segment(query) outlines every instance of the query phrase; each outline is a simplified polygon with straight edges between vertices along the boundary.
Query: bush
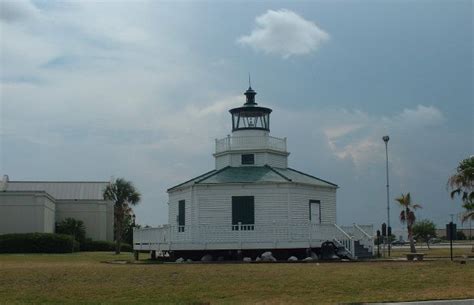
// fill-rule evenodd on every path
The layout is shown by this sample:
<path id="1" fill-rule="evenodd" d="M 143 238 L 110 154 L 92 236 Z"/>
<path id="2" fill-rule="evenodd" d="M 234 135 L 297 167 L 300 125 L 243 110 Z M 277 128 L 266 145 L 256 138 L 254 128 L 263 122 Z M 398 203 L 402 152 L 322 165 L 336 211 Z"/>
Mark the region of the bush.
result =
<path id="1" fill-rule="evenodd" d="M 85 240 L 86 230 L 84 224 L 82 220 L 77 220 L 73 218 L 67 218 L 56 224 L 56 228 L 55 232 L 61 234 L 65 234 L 74 236 L 75 240 L 79 242 L 79 243 L 83 243 Z"/>
<path id="2" fill-rule="evenodd" d="M 456 240 L 466 240 L 466 236 L 463 231 L 457 231 L 456 238 Z"/>
<path id="3" fill-rule="evenodd" d="M 114 251 L 115 249 L 115 244 L 114 242 L 104 241 L 95 241 L 90 239 L 86 239 L 81 245 L 80 250 L 83 251 Z M 132 248 L 131 245 L 122 243 L 121 246 L 121 251 L 126 252 L 132 252 Z"/>
<path id="4" fill-rule="evenodd" d="M 71 236 L 67 235 L 51 233 L 24 233 L 22 234 L 10 234 L 0 235 L 0 253 L 70 253 L 79 250 L 79 243 L 72 238 Z"/>

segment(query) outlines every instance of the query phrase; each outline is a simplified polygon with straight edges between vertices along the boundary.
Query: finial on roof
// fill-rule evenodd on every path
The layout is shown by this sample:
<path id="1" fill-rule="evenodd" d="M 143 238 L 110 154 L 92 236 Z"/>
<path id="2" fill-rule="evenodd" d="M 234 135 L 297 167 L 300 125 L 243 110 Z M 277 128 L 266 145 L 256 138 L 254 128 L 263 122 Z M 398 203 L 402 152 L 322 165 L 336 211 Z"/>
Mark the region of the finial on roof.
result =
<path id="1" fill-rule="evenodd" d="M 249 71 L 249 88 L 251 88 L 251 76 Z"/>
<path id="2" fill-rule="evenodd" d="M 251 83 L 250 72 L 249 75 L 249 87 L 245 93 L 244 93 L 246 97 L 246 101 L 244 105 L 247 106 L 254 106 L 258 104 L 255 101 L 255 95 L 257 94 L 251 87 Z"/>

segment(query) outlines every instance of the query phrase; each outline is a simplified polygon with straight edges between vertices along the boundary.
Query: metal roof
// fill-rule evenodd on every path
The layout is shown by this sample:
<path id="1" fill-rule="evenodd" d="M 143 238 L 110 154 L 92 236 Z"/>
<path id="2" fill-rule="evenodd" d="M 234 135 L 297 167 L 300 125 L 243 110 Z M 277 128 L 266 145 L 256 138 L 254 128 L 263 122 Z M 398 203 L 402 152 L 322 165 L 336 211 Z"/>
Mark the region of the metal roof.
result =
<path id="1" fill-rule="evenodd" d="M 308 174 L 302 172 L 291 168 L 271 168 L 275 170 L 289 179 L 293 182 L 300 183 L 313 184 L 321 186 L 327 186 L 338 187 L 337 184 L 336 184 Z"/>
<path id="2" fill-rule="evenodd" d="M 110 182 L 56 182 L 50 181 L 46 182 L 36 181 L 8 181 L 7 184 L 6 191 L 44 191 L 56 199 L 61 200 L 103 200 L 103 192 L 104 190 Z"/>
<path id="3" fill-rule="evenodd" d="M 285 183 L 299 183 L 327 187 L 338 187 L 336 184 L 290 168 L 277 168 L 266 165 L 264 166 L 226 167 L 219 170 L 214 170 L 175 186 L 167 190 L 169 191 L 179 187 L 187 187 L 196 184 L 210 184 L 233 183 L 260 183 L 264 182 Z"/>
<path id="4" fill-rule="evenodd" d="M 214 184 L 223 183 L 245 183 L 268 182 L 285 182 L 285 178 L 280 175 L 267 166 L 259 167 L 255 167 L 228 167 L 221 171 L 203 179 L 197 181 L 197 183 L 210 183 Z"/>

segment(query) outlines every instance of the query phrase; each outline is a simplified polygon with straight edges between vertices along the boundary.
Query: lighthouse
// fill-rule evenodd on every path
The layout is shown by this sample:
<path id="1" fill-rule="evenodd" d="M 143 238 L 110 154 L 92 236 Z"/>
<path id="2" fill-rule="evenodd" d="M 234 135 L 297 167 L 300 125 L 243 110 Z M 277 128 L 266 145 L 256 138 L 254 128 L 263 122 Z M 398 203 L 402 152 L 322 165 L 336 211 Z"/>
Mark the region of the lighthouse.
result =
<path id="1" fill-rule="evenodd" d="M 270 136 L 270 116 L 272 109 L 264 107 L 258 106 L 255 97 L 257 93 L 250 87 L 245 92 L 246 101 L 242 106 L 228 110 L 230 111 L 232 123 L 232 135 L 222 139 L 216 139 L 216 147 L 214 155 L 216 163 L 216 169 L 220 169 L 227 166 L 262 166 L 267 165 L 286 168 L 288 163 L 287 160 L 289 154 L 286 148 L 286 138 L 278 138 Z"/>
<path id="2" fill-rule="evenodd" d="M 338 187 L 335 183 L 317 177 L 304 171 L 291 168 L 288 163 L 287 139 L 270 135 L 270 117 L 272 109 L 259 105 L 256 100 L 257 93 L 250 85 L 244 94 L 245 98 L 243 105 L 230 109 L 232 129 L 228 135 L 215 141 L 215 168 L 196 177 L 174 186 L 168 189 L 168 224 L 155 228 L 138 229 L 134 231 L 134 249 L 155 251 L 181 257 L 196 259 L 203 255 L 214 257 L 235 257 L 236 253 L 254 258 L 266 251 L 270 251 L 281 258 L 290 254 L 302 258 L 310 252 L 320 255 L 322 244 L 328 242 L 345 251 L 352 259 L 372 255 L 373 246 L 372 227 L 355 225 L 348 227 L 338 226 L 336 220 L 336 194 Z"/>

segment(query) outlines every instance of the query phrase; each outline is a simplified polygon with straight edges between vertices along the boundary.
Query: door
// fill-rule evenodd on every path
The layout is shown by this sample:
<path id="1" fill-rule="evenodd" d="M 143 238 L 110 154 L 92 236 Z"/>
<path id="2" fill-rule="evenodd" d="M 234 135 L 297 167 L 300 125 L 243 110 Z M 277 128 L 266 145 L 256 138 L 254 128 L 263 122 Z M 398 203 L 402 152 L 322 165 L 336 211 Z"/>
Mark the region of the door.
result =
<path id="1" fill-rule="evenodd" d="M 181 200 L 179 201 L 178 212 L 178 232 L 184 232 L 185 228 L 185 200 Z"/>
<path id="2" fill-rule="evenodd" d="M 310 200 L 309 205 L 309 210 L 310 222 L 313 224 L 320 224 L 321 222 L 321 205 L 319 200 Z"/>
<path id="3" fill-rule="evenodd" d="M 232 230 L 254 230 L 255 215 L 254 204 L 254 196 L 232 196 Z"/>

